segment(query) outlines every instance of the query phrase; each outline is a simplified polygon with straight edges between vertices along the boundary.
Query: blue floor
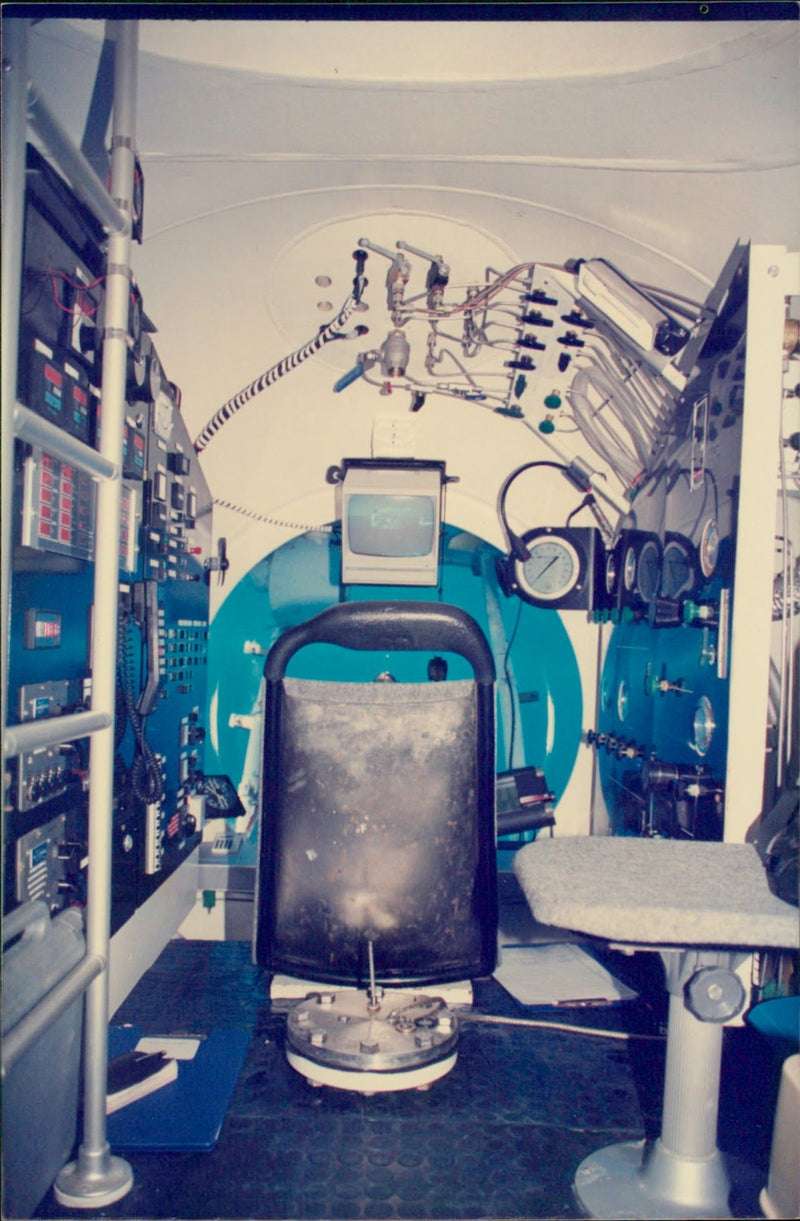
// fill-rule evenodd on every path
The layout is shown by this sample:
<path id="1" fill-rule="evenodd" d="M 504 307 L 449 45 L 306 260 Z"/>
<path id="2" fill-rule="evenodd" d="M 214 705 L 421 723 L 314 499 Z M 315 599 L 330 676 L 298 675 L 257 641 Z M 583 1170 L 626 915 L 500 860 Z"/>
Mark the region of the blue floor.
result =
<path id="1" fill-rule="evenodd" d="M 153 1034 L 241 1029 L 251 1032 L 250 1047 L 216 1146 L 210 1153 L 128 1154 L 136 1178 L 129 1196 L 98 1213 L 63 1209 L 49 1192 L 37 1210 L 36 1217 L 204 1218 L 571 1218 L 579 1216 L 570 1185 L 581 1158 L 608 1142 L 657 1135 L 664 1061 L 663 1002 L 648 954 L 628 965 L 654 997 L 611 1008 L 558 1013 L 557 1020 L 657 1036 L 620 1041 L 582 1033 L 480 1022 L 481 1015 L 552 1020 L 553 1010 L 523 1008 L 493 980 L 476 982 L 474 1016 L 461 1022 L 457 1066 L 427 1092 L 411 1091 L 366 1097 L 328 1088 L 314 1089 L 288 1065 L 283 1052 L 285 1013 L 270 1009 L 266 984 L 243 942 L 209 943 L 174 940 L 115 1015 L 115 1024 L 133 1023 Z M 733 1029 L 726 1031 L 720 1140 L 733 1181 L 732 1207 L 735 1217 L 758 1217 L 757 1195 L 765 1180 L 777 1074 L 766 1040 L 753 1030 Z"/>

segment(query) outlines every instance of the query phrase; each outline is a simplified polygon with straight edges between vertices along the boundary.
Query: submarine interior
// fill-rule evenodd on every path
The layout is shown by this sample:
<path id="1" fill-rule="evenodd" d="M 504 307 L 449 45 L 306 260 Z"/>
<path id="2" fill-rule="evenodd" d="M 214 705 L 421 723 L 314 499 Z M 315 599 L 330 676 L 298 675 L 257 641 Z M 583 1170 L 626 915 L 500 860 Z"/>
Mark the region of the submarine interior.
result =
<path id="1" fill-rule="evenodd" d="M 794 1217 L 800 1208 L 797 914 L 800 590 L 800 43 L 796 3 L 458 6 L 3 6 L 3 42 L 3 1217 L 315 1218 Z"/>

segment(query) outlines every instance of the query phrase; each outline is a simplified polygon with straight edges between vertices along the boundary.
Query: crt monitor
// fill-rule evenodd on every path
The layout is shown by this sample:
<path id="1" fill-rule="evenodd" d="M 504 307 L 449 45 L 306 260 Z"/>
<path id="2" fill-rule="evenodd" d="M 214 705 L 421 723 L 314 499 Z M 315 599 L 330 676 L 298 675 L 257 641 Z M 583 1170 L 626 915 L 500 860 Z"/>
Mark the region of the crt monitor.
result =
<path id="1" fill-rule="evenodd" d="M 342 539 L 342 584 L 433 586 L 438 585 L 444 462 L 415 460 L 344 459 L 340 506 Z"/>

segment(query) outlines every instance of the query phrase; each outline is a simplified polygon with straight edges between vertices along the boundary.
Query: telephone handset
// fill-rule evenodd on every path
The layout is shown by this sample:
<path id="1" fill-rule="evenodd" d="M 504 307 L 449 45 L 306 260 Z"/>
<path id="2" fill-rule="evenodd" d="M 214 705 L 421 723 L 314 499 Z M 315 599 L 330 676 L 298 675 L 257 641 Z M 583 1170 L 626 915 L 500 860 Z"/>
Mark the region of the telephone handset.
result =
<path id="1" fill-rule="evenodd" d="M 136 704 L 136 710 L 142 716 L 147 716 L 152 712 L 158 698 L 162 676 L 161 643 L 159 627 L 158 583 L 154 580 L 149 579 L 134 586 L 134 613 L 141 626 L 145 645 L 146 662 L 141 691 Z"/>

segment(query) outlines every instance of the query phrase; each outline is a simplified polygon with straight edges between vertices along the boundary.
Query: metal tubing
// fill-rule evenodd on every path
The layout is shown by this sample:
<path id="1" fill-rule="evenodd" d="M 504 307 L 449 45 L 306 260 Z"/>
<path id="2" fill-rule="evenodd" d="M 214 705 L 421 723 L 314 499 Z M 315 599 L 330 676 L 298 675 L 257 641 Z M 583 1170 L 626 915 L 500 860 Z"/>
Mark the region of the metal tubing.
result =
<path id="1" fill-rule="evenodd" d="M 3 748 L 6 758 L 12 758 L 38 747 L 70 742 L 107 728 L 113 724 L 113 718 L 108 710 L 99 712 L 85 712 L 31 721 L 16 725 L 6 726 L 3 741 Z"/>
<path id="2" fill-rule="evenodd" d="M 11 558 L 13 537 L 11 508 L 14 452 L 12 418 L 16 396 L 24 214 L 27 73 L 27 20 L 10 18 L 3 21 L 2 72 L 2 390 L 2 539 L 0 543 L 1 584 L 2 652 L 0 659 L 4 673 L 8 674 L 9 642 Z M 7 720 L 7 683 L 2 680 L 0 714 L 3 731 Z"/>
<path id="3" fill-rule="evenodd" d="M 47 105 L 38 94 L 33 84 L 28 84 L 27 111 L 28 120 L 36 133 L 41 138 L 53 160 L 82 200 L 89 208 L 109 235 L 124 235 L 130 233 L 131 219 L 118 207 L 89 163 L 64 130 Z"/>
<path id="4" fill-rule="evenodd" d="M 118 547 L 120 512 L 120 479 L 99 484 L 95 548 L 94 629 L 91 650 L 93 711 L 102 712 L 113 709 L 115 700 L 118 599 Z M 100 455 L 121 470 L 125 399 L 129 302 L 130 218 L 109 237 L 102 375 L 102 425 Z M 111 727 L 94 734 L 90 746 L 89 869 L 86 940 L 88 953 L 107 962 L 109 949 L 114 753 L 114 733 Z M 108 971 L 92 982 L 86 996 L 84 1124 L 78 1167 L 92 1165 L 107 1158 L 105 1098 L 107 1065 Z M 110 24 L 116 37 L 114 77 L 114 111 L 111 168 L 111 195 L 116 199 L 131 201 L 134 175 L 133 124 L 136 96 L 137 23 L 123 21 Z"/>
<path id="5" fill-rule="evenodd" d="M 87 988 L 93 980 L 103 972 L 106 965 L 104 961 L 93 956 L 86 956 L 52 989 L 43 997 L 39 1003 L 8 1032 L 3 1036 L 2 1069 L 3 1079 L 7 1076 L 16 1062 Z"/>
<path id="6" fill-rule="evenodd" d="M 54 457 L 78 467 L 96 479 L 113 478 L 119 474 L 119 468 L 79 440 L 21 404 L 16 402 L 13 409 L 13 428 L 15 436 L 41 448 Z"/>

